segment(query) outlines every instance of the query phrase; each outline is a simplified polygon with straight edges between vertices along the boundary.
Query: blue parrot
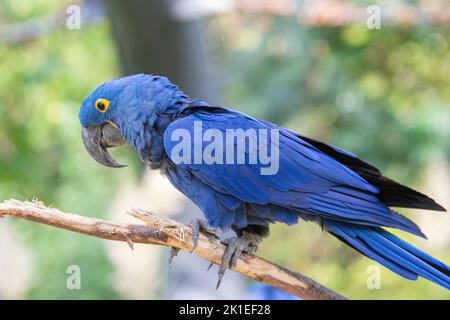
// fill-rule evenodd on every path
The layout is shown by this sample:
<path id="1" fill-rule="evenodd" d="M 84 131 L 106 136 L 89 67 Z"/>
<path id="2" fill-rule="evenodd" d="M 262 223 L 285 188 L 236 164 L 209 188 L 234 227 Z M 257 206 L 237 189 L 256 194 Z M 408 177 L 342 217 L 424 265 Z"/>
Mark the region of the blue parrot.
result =
<path id="1" fill-rule="evenodd" d="M 227 268 L 233 268 L 242 252 L 255 252 L 262 239 L 269 235 L 269 225 L 278 222 L 293 225 L 300 219 L 317 223 L 325 230 L 354 249 L 407 279 L 414 280 L 421 276 L 450 290 L 450 267 L 385 230 L 383 227 L 400 229 L 421 237 L 426 237 L 414 222 L 388 207 L 399 207 L 446 211 L 443 207 L 427 196 L 386 177 L 376 168 L 349 152 L 302 135 L 264 120 L 255 118 L 233 110 L 212 105 L 200 100 L 192 100 L 163 76 L 140 74 L 107 81 L 97 87 L 83 100 L 79 114 L 84 145 L 91 156 L 101 164 L 110 167 L 122 167 L 110 155 L 106 149 L 127 143 L 133 146 L 141 160 L 152 169 L 159 169 L 175 187 L 196 204 L 202 211 L 207 220 L 197 220 L 192 223 L 194 248 L 197 244 L 199 229 L 233 230 L 236 236 L 226 240 L 227 248 L 219 269 L 219 284 Z M 244 136 L 243 141 L 227 133 L 255 131 L 259 134 Z M 271 173 L 268 167 L 267 157 L 277 160 Z M 183 137 L 191 136 L 191 140 L 186 142 Z M 203 134 L 199 139 L 198 130 L 202 130 Z M 255 160 L 254 153 L 262 157 Z M 222 137 L 233 137 L 219 141 Z"/>

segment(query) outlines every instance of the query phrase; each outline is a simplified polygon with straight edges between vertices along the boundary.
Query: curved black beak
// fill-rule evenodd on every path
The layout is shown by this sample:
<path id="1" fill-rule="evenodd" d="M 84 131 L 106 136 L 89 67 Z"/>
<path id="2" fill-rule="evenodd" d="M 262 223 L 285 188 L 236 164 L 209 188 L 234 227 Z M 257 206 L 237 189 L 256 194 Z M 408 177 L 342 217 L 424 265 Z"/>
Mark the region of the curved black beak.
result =
<path id="1" fill-rule="evenodd" d="M 107 123 L 102 125 L 85 127 L 82 128 L 82 137 L 84 145 L 91 157 L 104 166 L 115 168 L 126 167 L 126 166 L 119 163 L 114 160 L 107 150 L 107 148 L 120 146 L 127 143 L 116 126 L 109 123 Z"/>

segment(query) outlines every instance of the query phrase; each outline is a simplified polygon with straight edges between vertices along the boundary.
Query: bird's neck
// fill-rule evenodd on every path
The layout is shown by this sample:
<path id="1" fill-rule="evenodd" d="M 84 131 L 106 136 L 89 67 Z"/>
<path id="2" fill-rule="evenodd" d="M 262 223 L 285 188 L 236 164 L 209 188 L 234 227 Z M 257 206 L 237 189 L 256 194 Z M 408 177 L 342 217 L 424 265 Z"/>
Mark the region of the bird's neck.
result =
<path id="1" fill-rule="evenodd" d="M 133 145 L 140 157 L 142 161 L 152 169 L 159 169 L 164 166 L 168 158 L 164 148 L 164 133 L 169 124 L 173 121 L 175 115 L 180 107 L 181 108 L 188 102 L 182 101 L 167 107 L 164 109 L 160 108 L 157 112 L 145 112 L 145 109 L 129 109 L 126 117 L 117 117 L 116 122 L 122 134 L 129 144 Z"/>

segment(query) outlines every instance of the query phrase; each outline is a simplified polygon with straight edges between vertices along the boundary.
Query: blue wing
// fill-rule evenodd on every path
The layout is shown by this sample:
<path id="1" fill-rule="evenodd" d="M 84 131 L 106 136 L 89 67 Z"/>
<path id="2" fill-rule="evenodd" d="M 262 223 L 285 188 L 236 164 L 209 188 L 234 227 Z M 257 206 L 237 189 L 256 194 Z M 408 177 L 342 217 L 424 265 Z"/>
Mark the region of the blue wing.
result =
<path id="1" fill-rule="evenodd" d="M 190 140 L 192 153 L 190 160 L 179 164 L 169 172 L 169 178 L 179 189 L 200 206 L 208 217 L 208 210 L 213 212 L 213 217 L 209 217 L 210 223 L 224 227 L 249 223 L 249 219 L 273 222 L 280 221 L 290 224 L 296 222 L 298 217 L 318 221 L 322 218 L 371 226 L 383 226 L 399 228 L 418 235 L 424 236 L 417 226 L 407 218 L 391 210 L 376 197 L 380 190 L 365 180 L 357 173 L 320 150 L 293 132 L 263 120 L 253 118 L 238 112 L 221 108 L 198 108 L 172 122 L 164 132 L 164 143 L 165 151 L 172 160 L 173 152 L 181 140 L 173 139 L 179 129 L 194 137 L 195 125 L 201 123 L 203 132 L 211 128 L 226 137 L 227 129 L 252 129 L 257 132 L 275 130 L 279 131 L 279 142 L 272 141 L 269 133 L 265 143 L 268 147 L 273 142 L 279 146 L 279 171 L 273 175 L 261 175 L 261 169 L 267 167 L 259 162 L 250 164 L 219 164 L 195 163 L 195 150 L 205 151 L 210 141 L 197 141 L 202 148 L 196 150 L 194 139 Z M 261 147 L 261 140 L 246 145 L 244 150 L 248 161 L 251 152 Z M 242 148 L 235 140 L 232 146 L 235 156 Z M 224 158 L 227 150 L 224 142 L 223 147 Z M 197 184 L 193 189 L 192 184 Z"/>

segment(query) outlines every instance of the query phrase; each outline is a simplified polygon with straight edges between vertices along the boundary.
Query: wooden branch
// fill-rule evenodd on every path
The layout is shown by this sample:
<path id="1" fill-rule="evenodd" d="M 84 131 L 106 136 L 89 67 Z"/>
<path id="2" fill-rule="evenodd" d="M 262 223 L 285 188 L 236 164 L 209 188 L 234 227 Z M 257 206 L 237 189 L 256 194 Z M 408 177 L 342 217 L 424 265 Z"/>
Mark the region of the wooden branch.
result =
<path id="1" fill-rule="evenodd" d="M 0 217 L 8 215 L 88 235 L 110 240 L 126 241 L 132 249 L 134 243 L 152 244 L 178 248 L 188 252 L 192 252 L 191 228 L 167 218 L 163 218 L 143 210 L 132 210 L 127 213 L 146 223 L 144 224 L 136 224 L 116 223 L 80 215 L 64 213 L 56 209 L 47 207 L 38 201 L 24 202 L 16 200 L 10 200 L 0 204 Z M 324 299 L 341 300 L 346 298 L 305 276 L 283 267 L 253 255 L 244 253 L 239 260 L 234 270 L 254 280 L 268 284 L 286 291 L 303 299 Z M 193 253 L 215 264 L 220 264 L 223 255 L 226 247 L 218 240 L 210 240 L 205 234 L 200 234 L 198 245 Z"/>

